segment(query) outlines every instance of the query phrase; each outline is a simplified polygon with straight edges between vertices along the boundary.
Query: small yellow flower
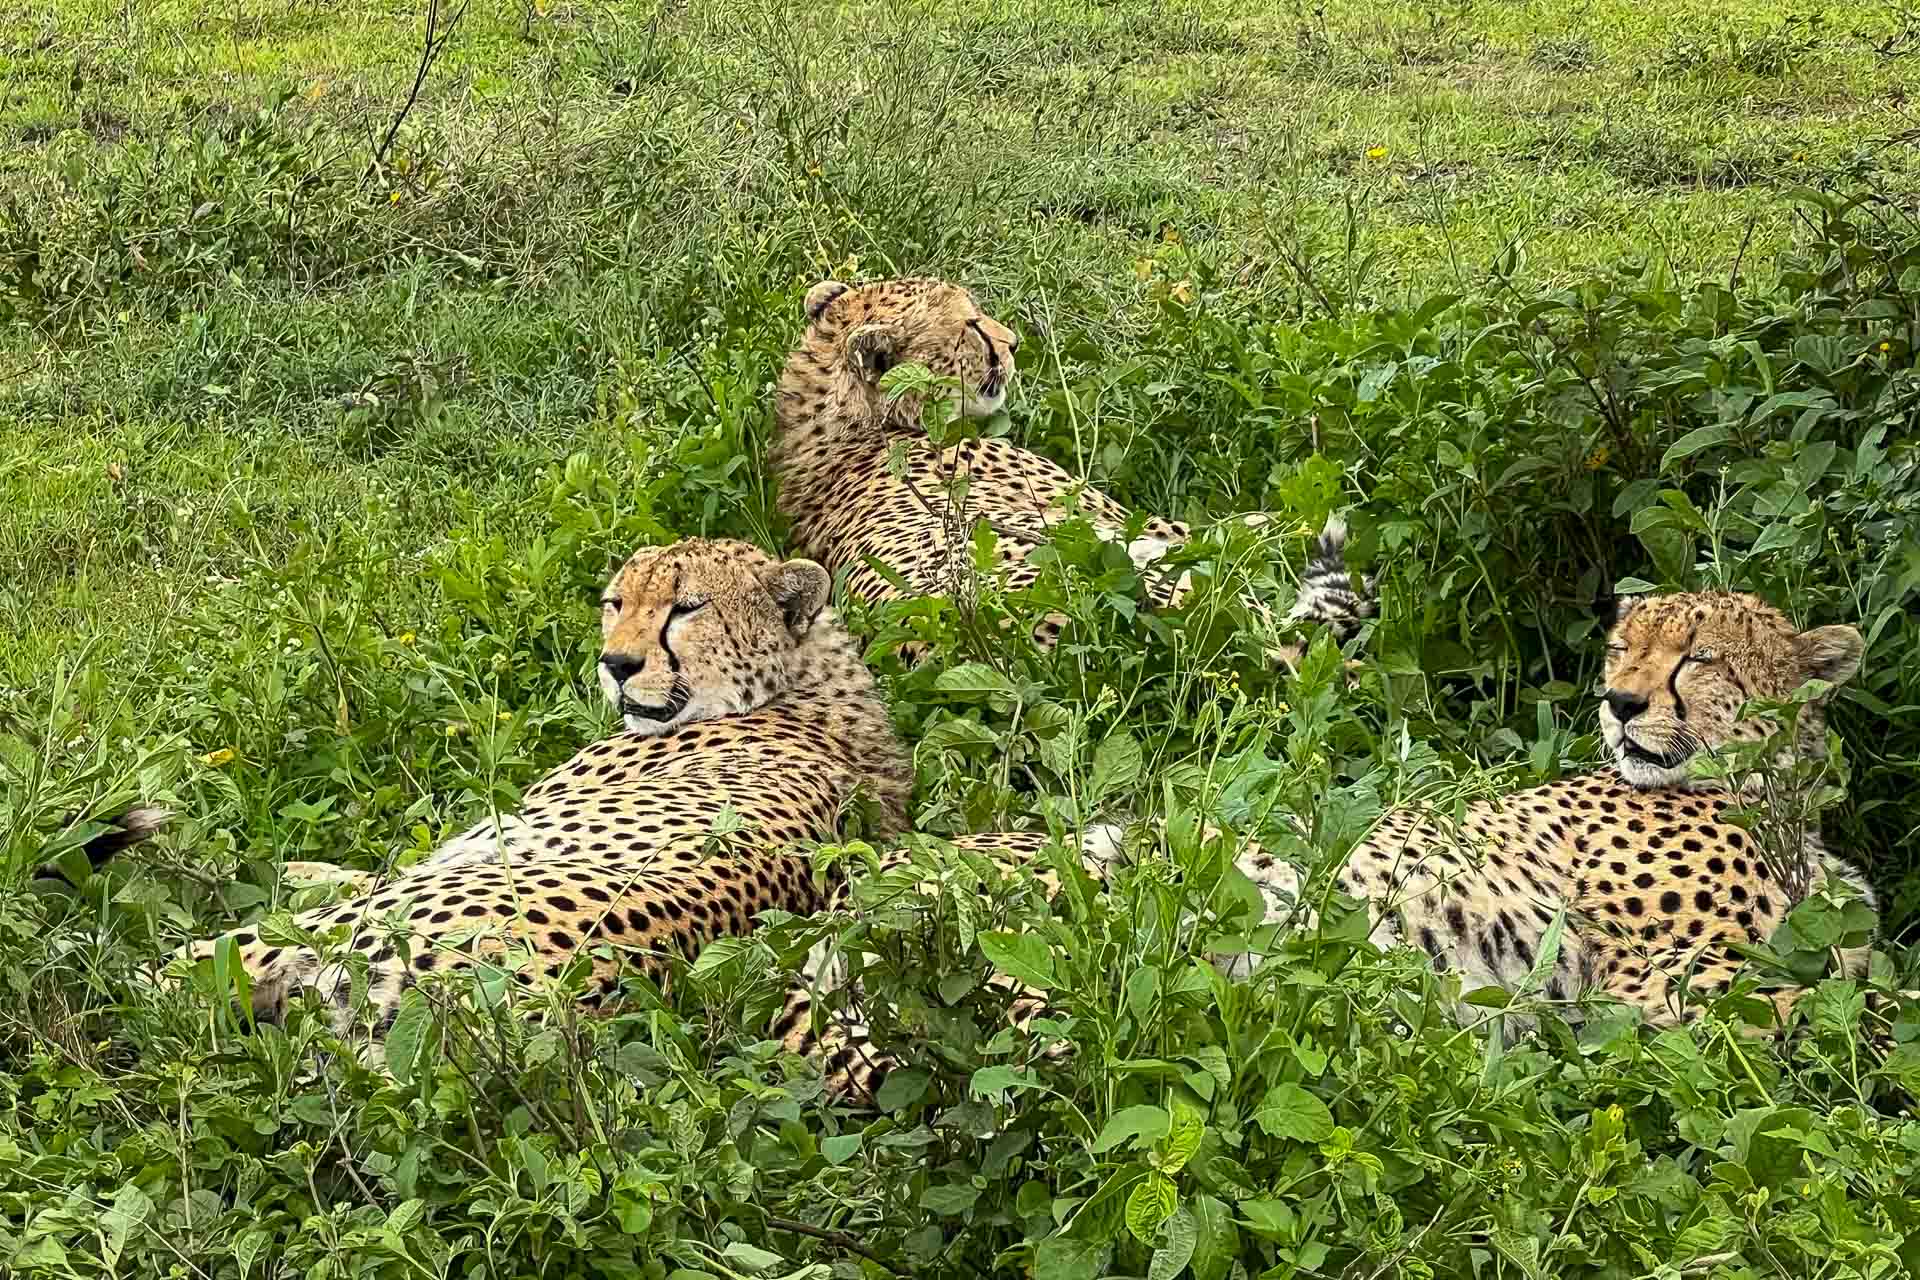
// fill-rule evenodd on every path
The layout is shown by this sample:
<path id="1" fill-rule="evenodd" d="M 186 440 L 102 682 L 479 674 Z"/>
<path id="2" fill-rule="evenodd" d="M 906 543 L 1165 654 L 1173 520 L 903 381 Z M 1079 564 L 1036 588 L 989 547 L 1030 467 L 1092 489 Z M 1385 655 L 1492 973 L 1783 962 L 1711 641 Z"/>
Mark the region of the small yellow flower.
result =
<path id="1" fill-rule="evenodd" d="M 408 631 L 400 634 L 396 639 L 399 644 L 404 647 L 410 647 L 415 643 L 416 639 L 415 633 Z"/>
<path id="2" fill-rule="evenodd" d="M 398 204 L 402 199 L 402 193 L 396 190 L 390 193 L 390 204 Z"/>
<path id="3" fill-rule="evenodd" d="M 513 713 L 506 711 L 502 711 L 497 714 L 497 721 L 504 722 L 510 720 Z"/>
<path id="4" fill-rule="evenodd" d="M 808 167 L 807 172 L 810 176 L 817 177 L 822 175 L 822 168 L 817 164 L 813 164 Z"/>
<path id="5" fill-rule="evenodd" d="M 1891 344 L 1883 340 L 1878 347 L 1879 351 L 1883 353 L 1889 352 L 1891 349 Z"/>
<path id="6" fill-rule="evenodd" d="M 1184 305 L 1191 302 L 1193 298 L 1193 290 L 1190 282 L 1183 280 L 1172 285 L 1169 290 L 1170 295 L 1177 301 Z"/>
<path id="7" fill-rule="evenodd" d="M 1134 260 L 1134 272 L 1138 281 L 1145 282 L 1151 275 L 1156 262 L 1150 257 L 1144 257 Z"/>
<path id="8" fill-rule="evenodd" d="M 1585 468 L 1590 471 L 1596 471 L 1607 464 L 1610 458 L 1610 449 L 1603 444 L 1585 459 Z"/>
<path id="9" fill-rule="evenodd" d="M 237 752 L 231 748 L 221 748 L 199 756 L 199 761 L 206 766 L 216 768 L 222 767 L 237 759 Z"/>
<path id="10" fill-rule="evenodd" d="M 1178 245 L 1182 243 L 1182 238 L 1179 230 L 1169 223 L 1162 226 L 1162 238 L 1166 243 Z"/>
<path id="11" fill-rule="evenodd" d="M 445 736 L 452 737 L 459 736 L 469 732 L 470 726 L 464 722 L 450 722 L 445 727 Z"/>
<path id="12" fill-rule="evenodd" d="M 1371 160 L 1380 160 L 1385 158 L 1388 153 L 1388 149 L 1383 145 L 1376 145 L 1367 149 L 1365 153 L 1366 157 Z"/>

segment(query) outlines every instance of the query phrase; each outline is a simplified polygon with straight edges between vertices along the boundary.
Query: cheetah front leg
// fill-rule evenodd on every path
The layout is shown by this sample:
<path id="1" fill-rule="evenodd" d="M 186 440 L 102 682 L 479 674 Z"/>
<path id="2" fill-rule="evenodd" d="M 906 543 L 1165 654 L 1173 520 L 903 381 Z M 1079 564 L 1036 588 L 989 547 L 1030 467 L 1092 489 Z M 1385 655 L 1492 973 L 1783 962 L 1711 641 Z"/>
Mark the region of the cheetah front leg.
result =
<path id="1" fill-rule="evenodd" d="M 532 995 L 540 981 L 561 979 L 584 954 L 591 968 L 583 1004 L 594 1010 L 615 993 L 624 965 L 664 978 L 671 956 L 693 957 L 714 938 L 746 933 L 755 915 L 771 907 L 814 909 L 818 895 L 796 898 L 787 876 L 769 875 L 764 857 L 712 857 L 690 863 L 619 867 L 594 859 L 555 857 L 506 866 L 468 866 L 414 873 L 369 895 L 297 914 L 290 934 L 328 940 L 322 945 L 270 939 L 252 925 L 181 948 L 161 980 L 173 984 L 183 964 L 199 963 L 231 945 L 258 1021 L 280 1022 L 303 991 L 317 994 L 334 1032 L 374 1066 L 408 989 L 444 978 L 463 978 L 478 970 L 511 975 L 507 990 Z M 538 1015 L 543 1003 L 520 1005 Z"/>
<path id="2" fill-rule="evenodd" d="M 1353 638 L 1365 621 L 1377 615 L 1377 575 L 1365 578 L 1359 591 L 1353 589 L 1345 557 L 1346 525 L 1338 515 L 1331 515 L 1311 549 L 1294 604 L 1283 619 L 1277 619 L 1266 602 L 1243 592 L 1243 603 L 1276 634 L 1310 622 L 1327 628 L 1341 644 Z M 1142 575 L 1151 574 L 1159 561 L 1188 539 L 1183 535 L 1177 540 L 1148 532 L 1128 544 L 1128 555 Z M 1156 581 L 1155 593 L 1167 608 L 1178 608 L 1192 593 L 1191 571 L 1185 571 L 1169 585 L 1162 574 Z M 1307 645 L 1291 639 L 1266 648 L 1268 660 L 1297 674 Z M 1274 516 L 1255 512 L 1230 518 L 1256 531 L 1274 524 Z M 1355 661 L 1347 662 L 1350 672 L 1361 665 Z"/>

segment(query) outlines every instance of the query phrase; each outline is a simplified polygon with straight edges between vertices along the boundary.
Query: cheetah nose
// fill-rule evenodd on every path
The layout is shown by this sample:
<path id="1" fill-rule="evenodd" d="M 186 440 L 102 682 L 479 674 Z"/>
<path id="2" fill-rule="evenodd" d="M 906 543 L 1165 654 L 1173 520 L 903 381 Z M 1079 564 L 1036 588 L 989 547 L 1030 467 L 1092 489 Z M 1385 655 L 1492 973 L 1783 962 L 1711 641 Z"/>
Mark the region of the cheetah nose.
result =
<path id="1" fill-rule="evenodd" d="M 623 685 L 627 679 L 643 671 L 645 664 L 644 658 L 636 658 L 629 655 L 603 653 L 600 658 L 601 664 L 618 685 Z"/>
<path id="2" fill-rule="evenodd" d="M 1604 696 L 1604 700 L 1620 724 L 1624 725 L 1646 710 L 1649 704 L 1646 698 L 1620 690 L 1609 690 Z"/>

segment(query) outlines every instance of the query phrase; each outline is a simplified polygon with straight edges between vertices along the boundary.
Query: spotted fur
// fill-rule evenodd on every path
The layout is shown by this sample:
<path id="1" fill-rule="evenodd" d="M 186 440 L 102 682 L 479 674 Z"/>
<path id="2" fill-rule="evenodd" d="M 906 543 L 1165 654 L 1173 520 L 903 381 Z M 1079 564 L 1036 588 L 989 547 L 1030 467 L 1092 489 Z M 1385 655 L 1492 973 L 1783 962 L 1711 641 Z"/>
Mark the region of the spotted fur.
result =
<path id="1" fill-rule="evenodd" d="M 1649 599 L 1626 608 L 1610 630 L 1601 720 L 1613 767 L 1468 805 L 1461 823 L 1416 808 L 1390 812 L 1335 875 L 1339 890 L 1372 905 L 1377 945 L 1418 945 L 1439 967 L 1461 973 L 1464 987 L 1519 984 L 1534 969 L 1548 926 L 1563 909 L 1567 920 L 1559 955 L 1543 983 L 1547 998 L 1572 1001 L 1594 992 L 1637 1006 L 1655 1024 L 1693 1017 L 1698 1007 L 1682 995 L 1724 991 L 1742 962 L 1733 947 L 1761 944 L 1824 872 L 1873 897 L 1863 874 L 1810 835 L 1792 865 L 1774 866 L 1728 813 L 1750 799 L 1694 780 L 1687 766 L 1696 755 L 1772 732 L 1763 721 L 1736 719 L 1749 698 L 1783 699 L 1811 677 L 1841 684 L 1857 671 L 1863 647 L 1857 630 L 1843 625 L 1798 632 L 1779 612 L 1751 595 L 1688 593 Z M 1237 863 L 1268 899 L 1267 922 L 1297 918 L 1300 879 L 1294 867 L 1250 846 Z M 1825 740 L 1818 702 L 1803 708 L 1797 750 L 1816 753 Z M 1225 962 L 1230 973 L 1248 973 L 1258 957 L 1241 955 Z M 1864 970 L 1864 952 L 1844 956 L 1850 973 Z M 1775 1001 L 1784 1012 L 1799 994 L 1791 991 Z"/>
<path id="2" fill-rule="evenodd" d="M 843 878 L 816 879 L 801 846 L 841 835 L 848 812 L 864 802 L 867 834 L 896 835 L 905 825 L 911 770 L 871 676 L 827 602 L 829 578 L 810 560 L 778 561 L 743 543 L 692 540 L 636 553 L 614 577 L 603 599 L 600 681 L 627 731 L 587 747 L 528 789 L 519 811 L 477 823 L 391 882 L 321 863 L 286 864 L 288 878 L 345 885 L 354 897 L 296 915 L 297 930 L 338 937 L 348 962 L 248 926 L 181 948 L 180 956 L 198 961 L 230 939 L 249 978 L 255 1015 L 277 1021 L 300 991 L 316 991 L 343 1036 L 370 1027 L 370 1058 L 409 988 L 438 976 L 499 965 L 521 989 L 558 976 L 583 955 L 590 967 L 585 1003 L 596 1008 L 614 994 L 623 964 L 659 975 L 669 955 L 690 956 L 717 937 L 742 934 L 769 907 L 805 915 L 845 899 Z M 830 1089 L 858 1095 L 870 1084 L 863 1038 L 829 1026 Z M 799 1053 L 818 1049 L 805 993 L 817 976 L 811 962 L 776 1033 Z M 956 840 L 1010 866 L 1032 857 L 1046 839 L 1020 833 L 990 833 Z M 149 836 L 155 826 L 141 810 L 115 829 Z M 365 962 L 367 1005 L 353 999 L 352 968 Z M 729 811 L 738 822 L 723 840 L 712 835 Z M 883 871 L 908 856 L 897 850 L 882 860 Z"/>
<path id="3" fill-rule="evenodd" d="M 1122 542 L 1157 605 L 1174 608 L 1189 594 L 1190 579 L 1152 572 L 1154 566 L 1193 535 L 1186 524 L 1153 516 L 1128 540 L 1132 511 L 1050 460 L 1000 438 L 975 438 L 944 449 L 934 448 L 921 425 L 925 405 L 916 394 L 890 398 L 880 380 L 894 366 L 913 361 L 958 384 L 958 410 L 965 416 L 987 417 L 1004 405 L 1014 383 L 1017 334 L 985 313 L 967 289 L 935 279 L 905 278 L 858 286 L 826 280 L 806 296 L 806 331 L 785 366 L 776 397 L 777 434 L 773 454 L 781 507 L 800 550 L 845 579 L 851 595 L 866 603 L 881 603 L 919 595 L 946 595 L 964 603 L 974 591 L 972 533 L 983 521 L 995 534 L 1003 582 L 1010 590 L 1032 586 L 1040 574 L 1031 554 L 1048 539 L 1048 527 L 1077 512 L 1107 541 Z M 1376 611 L 1371 580 L 1356 592 L 1343 562 L 1344 524 L 1330 521 L 1288 621 L 1318 621 L 1346 641 Z M 1056 615 L 1040 623 L 1035 638 L 1044 646 L 1055 644 L 1064 621 Z M 1293 666 L 1303 650 L 1294 642 L 1275 648 L 1274 657 Z M 1258 513 L 1241 518 L 1257 528 L 1268 520 Z"/>

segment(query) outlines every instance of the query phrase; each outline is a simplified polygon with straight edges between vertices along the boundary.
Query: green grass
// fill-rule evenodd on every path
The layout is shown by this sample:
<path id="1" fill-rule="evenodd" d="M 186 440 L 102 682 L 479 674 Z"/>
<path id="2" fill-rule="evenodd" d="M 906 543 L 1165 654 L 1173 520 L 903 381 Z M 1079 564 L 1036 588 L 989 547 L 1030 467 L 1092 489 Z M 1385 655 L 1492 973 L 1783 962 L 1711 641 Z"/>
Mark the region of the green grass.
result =
<path id="1" fill-rule="evenodd" d="M 182 811 L 182 829 L 69 900 L 15 890 L 0 907 L 0 1254 L 11 1274 L 349 1275 L 842 1274 L 1178 1275 L 1879 1277 L 1918 1266 L 1912 985 L 1920 871 L 1920 477 L 1912 115 L 1920 11 L 1901 4 L 1147 4 L 510 6 L 483 0 L 464 13 L 382 164 L 369 163 L 416 74 L 420 12 L 323 0 L 43 7 L 0 35 L 0 862 L 17 881 L 75 825 L 144 798 Z M 1264 805 L 1307 819 L 1306 863 L 1338 857 L 1385 803 L 1475 795 L 1559 776 L 1594 762 L 1595 594 L 1621 581 L 1759 588 L 1808 623 L 1855 621 L 1871 639 L 1865 670 L 1834 711 L 1849 789 L 1825 829 L 1870 869 L 1885 906 L 1873 1012 L 1835 982 L 1794 1046 L 1736 1038 L 1737 999 L 1692 1035 L 1559 1024 L 1509 1048 L 1460 1027 L 1444 977 L 1327 928 L 1247 990 L 1211 989 L 1174 922 L 1206 882 L 1200 851 L 1172 841 L 1184 888 L 1141 875 L 1050 922 L 1027 886 L 997 891 L 989 922 L 1051 928 L 1078 1053 L 1064 1064 L 993 1044 L 991 1002 L 954 975 L 986 970 L 949 898 L 875 919 L 869 990 L 896 1003 L 916 1069 L 881 1120 L 848 1118 L 755 1041 L 782 971 L 822 927 L 791 921 L 605 1024 L 527 1028 L 438 1015 L 418 1074 L 397 1086 L 335 1062 L 296 1078 L 330 1042 L 317 1019 L 239 1036 L 206 993 L 143 1005 L 127 998 L 130 969 L 279 898 L 274 863 L 301 856 L 380 866 L 467 824 L 611 724 L 588 678 L 600 579 L 635 544 L 702 532 L 780 542 L 763 462 L 771 387 L 813 281 L 912 272 L 967 281 L 1025 338 L 1015 434 L 1141 506 L 1190 519 L 1258 507 L 1308 527 L 1353 503 L 1356 559 L 1385 571 L 1367 678 L 1347 689 L 1324 652 L 1296 682 L 1266 672 L 1222 590 L 1178 644 L 1114 611 L 1098 566 L 1068 543 L 1045 593 L 1088 637 L 1053 663 L 960 629 L 938 608 L 856 616 L 876 646 L 911 622 L 934 635 L 935 662 L 886 682 L 919 764 L 918 823 L 933 832 L 1041 822 L 1105 777 L 1104 810 L 1258 819 Z M 936 672 L 965 660 L 1007 671 L 1018 695 L 938 687 Z M 1125 1226 L 1171 1185 L 1174 1225 Z M 1027 1081 L 1007 1099 L 970 1085 L 1003 1066 Z"/>

